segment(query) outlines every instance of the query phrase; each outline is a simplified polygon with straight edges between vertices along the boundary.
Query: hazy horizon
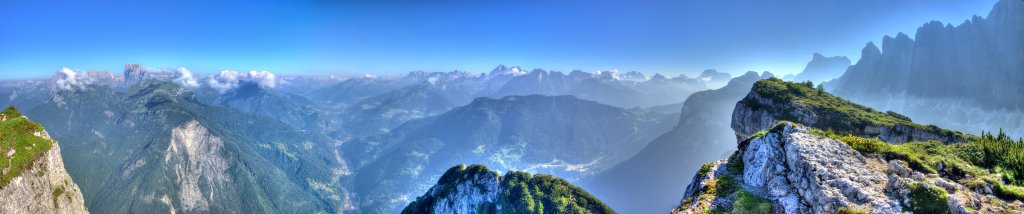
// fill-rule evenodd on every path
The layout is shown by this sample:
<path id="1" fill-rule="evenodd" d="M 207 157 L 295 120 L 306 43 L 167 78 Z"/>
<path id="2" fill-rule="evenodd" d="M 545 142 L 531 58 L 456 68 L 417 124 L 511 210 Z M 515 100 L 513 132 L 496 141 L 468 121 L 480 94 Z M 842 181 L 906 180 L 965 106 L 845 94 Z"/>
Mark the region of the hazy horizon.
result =
<path id="1" fill-rule="evenodd" d="M 575 1 L 555 2 L 476 2 L 446 1 L 427 3 L 406 1 L 329 3 L 316 1 L 306 2 L 240 4 L 233 2 L 124 3 L 95 5 L 84 2 L 69 2 L 56 6 L 44 3 L 8 2 L 0 10 L 0 65 L 1 79 L 47 78 L 63 67 L 79 70 L 104 70 L 118 73 L 124 64 L 136 63 L 155 68 L 185 67 L 199 74 L 213 74 L 223 70 L 266 70 L 282 75 L 376 74 L 395 75 L 417 70 L 487 72 L 500 64 L 560 71 L 583 70 L 613 70 L 695 76 L 707 68 L 738 75 L 748 71 L 768 71 L 781 75 L 799 72 L 815 52 L 830 56 L 846 56 L 855 62 L 864 43 L 881 41 L 879 35 L 912 34 L 920 24 L 933 20 L 956 25 L 972 15 L 986 16 L 994 1 L 973 1 L 916 2 L 912 1 L 803 2 L 797 6 L 758 2 L 736 5 L 729 2 L 677 2 L 661 1 L 638 4 L 623 2 L 593 5 Z"/>

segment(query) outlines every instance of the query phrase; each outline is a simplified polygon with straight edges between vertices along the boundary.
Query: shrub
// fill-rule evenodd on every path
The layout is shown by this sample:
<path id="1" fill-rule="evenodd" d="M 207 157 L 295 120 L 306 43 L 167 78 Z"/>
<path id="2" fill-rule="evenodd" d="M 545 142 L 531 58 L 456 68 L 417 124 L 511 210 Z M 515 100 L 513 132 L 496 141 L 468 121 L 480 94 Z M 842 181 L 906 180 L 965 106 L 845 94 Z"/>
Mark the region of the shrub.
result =
<path id="1" fill-rule="evenodd" d="M 902 120 L 909 122 L 912 122 L 912 119 L 904 115 L 891 111 L 887 111 L 886 114 L 887 114 L 894 117 L 894 118 Z"/>
<path id="2" fill-rule="evenodd" d="M 709 173 L 711 168 L 714 165 L 711 163 L 704 163 L 697 173 L 698 176 L 705 176 Z"/>
<path id="3" fill-rule="evenodd" d="M 740 185 L 736 183 L 731 175 L 724 175 L 717 178 L 716 183 L 716 190 L 715 197 L 724 197 L 734 193 L 740 189 Z"/>
<path id="4" fill-rule="evenodd" d="M 741 190 L 736 193 L 735 200 L 733 204 L 733 213 L 761 214 L 767 214 L 771 213 L 771 202 L 766 199 L 760 198 L 746 191 Z"/>
<path id="5" fill-rule="evenodd" d="M 949 212 L 947 204 L 948 197 L 947 193 L 944 189 L 934 186 L 926 187 L 919 183 L 907 185 L 910 192 L 907 196 L 910 202 L 909 209 L 915 213 L 945 214 Z"/>
<path id="6" fill-rule="evenodd" d="M 1009 200 L 1024 200 L 1024 187 L 1009 185 L 1000 184 L 996 183 L 998 184 L 993 184 L 993 188 L 994 194 L 998 197 Z"/>
<path id="7" fill-rule="evenodd" d="M 854 209 L 847 207 L 842 207 L 836 210 L 836 212 L 838 214 L 868 214 L 868 212 L 867 211 Z"/>

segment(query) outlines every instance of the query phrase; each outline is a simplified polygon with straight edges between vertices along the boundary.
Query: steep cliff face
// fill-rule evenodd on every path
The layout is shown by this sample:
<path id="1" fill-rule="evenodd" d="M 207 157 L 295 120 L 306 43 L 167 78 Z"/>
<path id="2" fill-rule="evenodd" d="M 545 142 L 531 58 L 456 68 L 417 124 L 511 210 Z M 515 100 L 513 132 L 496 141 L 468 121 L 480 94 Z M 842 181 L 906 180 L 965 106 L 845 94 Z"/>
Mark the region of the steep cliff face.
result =
<path id="1" fill-rule="evenodd" d="M 225 195 L 226 189 L 231 187 L 226 183 L 231 181 L 231 177 L 226 173 L 229 163 L 222 155 L 224 144 L 220 138 L 209 133 L 207 129 L 194 120 L 173 129 L 171 141 L 166 150 L 163 164 L 173 169 L 173 179 L 180 188 L 177 193 L 181 200 L 182 210 L 189 213 L 210 211 L 211 204 L 215 206 L 223 199 L 217 196 Z M 169 206 L 173 213 L 174 206 Z"/>
<path id="2" fill-rule="evenodd" d="M 475 165 L 469 166 L 459 165 L 449 169 L 427 193 L 421 196 L 404 208 L 403 213 L 615 213 L 615 212 L 588 193 L 564 180 L 543 174 L 532 175 L 522 172 L 510 172 L 502 176 L 482 165 Z"/>
<path id="3" fill-rule="evenodd" d="M 906 117 L 893 112 L 880 112 L 832 95 L 818 89 L 814 89 L 809 85 L 787 82 L 773 78 L 758 81 L 747 96 L 736 104 L 733 114 L 732 127 L 736 132 L 738 140 L 742 140 L 759 131 L 767 129 L 781 121 L 790 121 L 820 129 L 852 134 L 859 136 L 876 138 L 891 143 L 898 143 L 914 141 L 925 141 L 934 140 L 948 143 L 964 141 L 964 135 L 958 132 L 942 129 L 934 126 L 917 124 L 912 122 Z"/>
<path id="4" fill-rule="evenodd" d="M 902 33 L 884 37 L 880 48 L 871 42 L 863 49 L 861 59 L 847 70 L 843 76 L 830 84 L 830 90 L 843 97 L 879 109 L 903 112 L 917 120 L 975 133 L 983 130 L 1006 129 L 1014 133 L 1024 133 L 1024 114 L 1020 113 L 1024 105 L 1024 88 L 1020 83 L 1024 77 L 1024 44 L 1024 1 L 1019 0 L 999 0 L 986 17 L 977 16 L 965 17 L 962 23 L 944 23 L 933 21 L 922 25 L 912 37 Z"/>
<path id="5" fill-rule="evenodd" d="M 34 130 L 30 133 L 10 133 L 13 123 L 32 123 L 11 108 L 0 116 L 4 132 L 0 133 L 0 141 L 4 141 L 4 156 L 6 164 L 3 168 L 4 185 L 0 187 L 0 213 L 88 213 L 81 192 L 65 169 L 60 147 L 57 142 L 53 141 L 45 130 Z M 38 138 L 49 144 L 48 150 L 26 157 L 32 159 L 20 168 L 18 157 L 26 153 L 31 153 L 31 149 L 42 150 L 47 146 L 37 145 L 6 149 L 10 140 L 24 142 L 26 137 L 33 138 Z"/>

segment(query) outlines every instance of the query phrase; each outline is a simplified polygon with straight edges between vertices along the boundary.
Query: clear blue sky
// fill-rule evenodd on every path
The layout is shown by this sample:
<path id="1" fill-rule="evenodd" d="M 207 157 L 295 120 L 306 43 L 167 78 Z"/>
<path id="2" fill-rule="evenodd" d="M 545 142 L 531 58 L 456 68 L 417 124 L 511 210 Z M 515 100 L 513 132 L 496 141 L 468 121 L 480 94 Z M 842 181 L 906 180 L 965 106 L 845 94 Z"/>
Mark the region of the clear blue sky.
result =
<path id="1" fill-rule="evenodd" d="M 826 1 L 820 0 L 766 1 L 708 0 L 691 1 L 673 0 L 610 1 L 544 0 L 502 1 L 474 0 L 238 1 L 223 0 L 209 1 L 174 0 L 84 1 L 0 0 L 0 79 L 46 77 L 63 67 L 84 70 L 107 70 L 120 72 L 124 63 L 140 63 L 150 67 L 187 67 L 198 73 L 212 73 L 222 69 L 267 70 L 281 74 L 352 74 L 367 73 L 396 74 L 419 69 L 433 71 L 465 70 L 484 73 L 499 64 L 560 70 L 584 70 L 611 69 L 693 75 L 709 67 L 736 74 L 749 70 L 789 73 L 799 71 L 816 51 L 828 56 L 845 55 L 856 61 L 864 44 L 898 32 L 913 34 L 917 27 L 930 20 L 960 23 L 975 14 L 985 16 L 996 0 L 856 0 Z"/>

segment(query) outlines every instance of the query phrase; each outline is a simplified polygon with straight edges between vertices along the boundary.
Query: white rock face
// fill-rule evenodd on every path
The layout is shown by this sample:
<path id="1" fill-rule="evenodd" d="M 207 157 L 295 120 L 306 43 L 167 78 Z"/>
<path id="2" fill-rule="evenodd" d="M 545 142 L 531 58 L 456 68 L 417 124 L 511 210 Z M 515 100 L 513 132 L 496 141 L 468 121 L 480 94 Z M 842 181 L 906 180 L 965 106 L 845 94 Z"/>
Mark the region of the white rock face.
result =
<path id="1" fill-rule="evenodd" d="M 948 194 L 946 206 L 951 213 L 991 213 L 1020 212 L 1024 205 L 1019 201 L 1006 201 L 994 196 L 991 187 L 977 187 L 969 188 L 955 181 L 933 174 L 926 174 L 912 169 L 902 160 L 886 160 L 874 155 L 865 156 L 842 142 L 809 133 L 806 127 L 786 123 L 779 128 L 742 143 L 735 156 L 714 163 L 708 173 L 698 174 L 687 189 L 681 209 L 675 209 L 672 213 L 703 213 L 714 210 L 730 210 L 734 200 L 733 196 L 693 197 L 707 193 L 706 185 L 714 180 L 733 177 L 733 183 L 740 183 L 742 189 L 758 197 L 767 199 L 773 204 L 775 213 L 835 213 L 840 207 L 872 213 L 902 213 L 907 206 L 913 209 L 909 195 L 911 191 L 910 185 L 920 185 L 925 188 L 936 188 L 944 190 Z M 742 169 L 724 169 L 720 166 L 742 166 Z M 731 161 L 743 161 L 740 165 Z"/>
<path id="2" fill-rule="evenodd" d="M 450 193 L 446 196 L 439 197 L 440 199 L 434 206 L 435 213 L 476 213 L 478 207 L 483 206 L 483 203 L 493 203 L 497 200 L 498 193 L 502 191 L 499 184 L 499 179 L 495 173 L 478 173 L 471 176 L 468 181 L 459 183 L 454 186 L 455 191 Z M 440 195 L 441 188 L 434 187 L 430 191 L 431 194 Z"/>
<path id="3" fill-rule="evenodd" d="M 190 213 L 208 211 L 211 206 L 216 206 L 217 197 L 226 187 L 231 180 L 227 173 L 228 163 L 222 155 L 223 145 L 221 139 L 213 135 L 197 121 L 191 121 L 172 130 L 172 139 L 165 153 L 165 166 L 172 168 L 174 172 L 174 180 L 181 189 L 177 194 L 181 200 L 181 210 Z"/>
<path id="4" fill-rule="evenodd" d="M 83 196 L 78 186 L 74 183 L 64 167 L 59 144 L 55 141 L 49 151 L 33 164 L 30 170 L 23 171 L 21 176 L 16 177 L 6 186 L 0 189 L 0 213 L 75 213 L 89 213 L 84 204 Z M 51 139 L 45 131 L 37 134 L 46 139 Z M 63 193 L 55 194 L 61 191 L 56 189 L 62 189 Z"/>
<path id="5" fill-rule="evenodd" d="M 883 172 L 871 168 L 864 157 L 844 143 L 831 139 L 823 138 L 807 133 L 806 128 L 786 125 L 781 133 L 769 133 L 752 141 L 742 150 L 744 165 L 743 176 L 744 188 L 756 195 L 778 201 L 787 213 L 827 213 L 842 207 L 857 207 L 866 208 L 874 213 L 896 213 L 902 210 L 898 201 L 886 195 L 884 183 L 889 179 Z"/>

